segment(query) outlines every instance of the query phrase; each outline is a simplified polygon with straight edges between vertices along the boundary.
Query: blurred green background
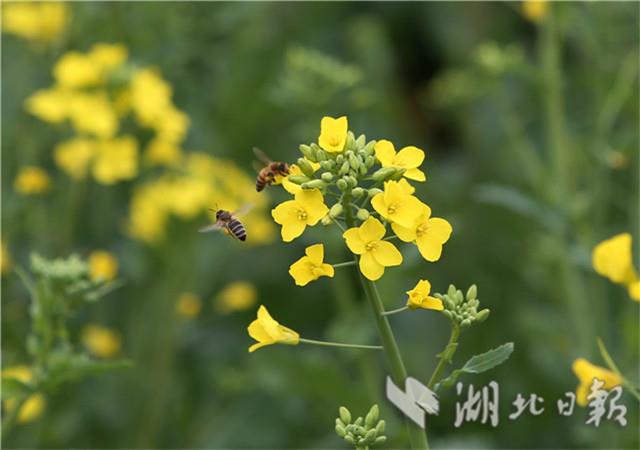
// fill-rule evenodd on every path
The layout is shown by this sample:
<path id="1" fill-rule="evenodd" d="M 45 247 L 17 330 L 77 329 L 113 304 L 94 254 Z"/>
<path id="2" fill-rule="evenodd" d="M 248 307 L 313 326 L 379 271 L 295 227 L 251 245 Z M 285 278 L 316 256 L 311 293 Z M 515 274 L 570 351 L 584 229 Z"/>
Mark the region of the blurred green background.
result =
<path id="1" fill-rule="evenodd" d="M 482 304 L 493 311 L 488 321 L 463 335 L 455 362 L 508 341 L 516 343 L 513 357 L 495 371 L 462 381 L 479 386 L 496 379 L 500 384 L 500 426 L 470 424 L 454 429 L 455 389 L 441 392 L 441 415 L 427 418 L 432 448 L 638 448 L 638 402 L 627 394 L 628 426 L 605 422 L 598 428 L 586 425 L 587 410 L 577 407 L 572 417 L 559 417 L 555 400 L 578 385 L 570 364 L 580 356 L 602 366 L 595 339 L 601 336 L 623 372 L 638 382 L 638 306 L 623 289 L 593 272 L 590 254 L 596 243 L 626 230 L 638 241 L 638 5 L 633 3 L 552 3 L 540 16 L 525 15 L 522 3 L 165 3 L 68 3 L 69 22 L 51 43 L 34 42 L 9 33 L 2 35 L 2 240 L 13 265 L 27 267 L 31 251 L 53 258 L 105 249 L 117 257 L 123 286 L 97 303 L 82 307 L 69 323 L 71 340 L 80 347 L 83 327 L 90 322 L 106 326 L 120 335 L 119 356 L 132 360 L 133 367 L 83 379 L 48 393 L 42 415 L 3 434 L 6 448 L 346 448 L 332 428 L 340 404 L 361 415 L 375 402 L 380 404 L 392 448 L 406 446 L 405 428 L 398 412 L 383 398 L 385 372 L 383 356 L 305 346 L 275 346 L 248 355 L 247 325 L 254 319 L 258 303 L 266 305 L 277 320 L 311 338 L 356 342 L 375 341 L 375 328 L 355 274 L 348 268 L 301 289 L 286 272 L 308 244 L 323 241 L 336 262 L 349 258 L 338 233 L 314 228 L 289 245 L 275 238 L 247 247 L 221 235 L 200 235 L 194 231 L 208 220 L 204 210 L 190 220 L 170 219 L 165 241 L 151 245 L 133 239 L 125 232 L 132 194 L 155 173 L 141 164 L 138 177 L 110 186 L 71 180 L 55 165 L 51 151 L 70 131 L 41 121 L 24 110 L 27 97 L 53 84 L 52 67 L 67 51 L 87 52 L 96 42 L 123 44 L 133 65 L 156 67 L 173 89 L 172 102 L 191 119 L 182 148 L 229 160 L 253 178 L 251 146 L 261 147 L 274 159 L 293 161 L 299 144 L 316 140 L 321 117 L 347 115 L 354 132 L 425 149 L 427 181 L 417 190 L 438 216 L 447 218 L 455 229 L 439 263 L 426 263 L 414 249 L 405 252 L 406 265 L 388 272 L 379 285 L 387 308 L 400 306 L 418 278 L 429 278 L 436 292 L 477 283 Z M 449 335 L 446 320 L 423 311 L 391 318 L 411 376 L 425 381 Z M 2 277 L 2 367 L 29 364 L 25 341 L 30 329 L 28 292 L 10 269 Z M 13 185 L 19 170 L 31 164 L 48 170 L 52 188 L 42 195 L 22 195 Z M 257 300 L 238 311 L 220 311 L 220 291 L 236 280 L 255 286 Z M 545 397 L 545 413 L 508 420 L 517 392 Z M 176 300 L 186 291 L 201 298 L 201 310 L 193 318 L 176 313 Z M 287 198 L 280 189 L 267 190 L 272 206 Z"/>

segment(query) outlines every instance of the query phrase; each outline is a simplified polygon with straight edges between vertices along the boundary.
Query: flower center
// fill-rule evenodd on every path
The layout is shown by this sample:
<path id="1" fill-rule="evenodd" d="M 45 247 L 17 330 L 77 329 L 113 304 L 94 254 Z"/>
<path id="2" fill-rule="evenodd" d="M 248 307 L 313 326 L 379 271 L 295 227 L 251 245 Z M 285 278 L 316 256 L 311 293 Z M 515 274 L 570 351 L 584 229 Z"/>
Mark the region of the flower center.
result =
<path id="1" fill-rule="evenodd" d="M 371 241 L 365 245 L 365 249 L 367 252 L 371 252 L 376 250 L 378 246 L 377 242 L 373 241 Z"/>
<path id="2" fill-rule="evenodd" d="M 308 216 L 307 217 L 307 212 L 303 209 L 299 209 L 297 212 L 297 219 L 300 221 L 306 221 Z"/>
<path id="3" fill-rule="evenodd" d="M 426 233 L 428 229 L 428 225 L 425 223 L 423 223 L 418 226 L 416 230 L 416 234 L 417 236 L 421 236 L 425 234 Z"/>
<path id="4" fill-rule="evenodd" d="M 397 210 L 397 205 L 393 204 L 389 204 L 391 205 L 388 205 L 387 210 L 388 214 L 394 214 Z"/>
<path id="5" fill-rule="evenodd" d="M 340 143 L 340 139 L 339 136 L 335 135 L 331 135 L 333 136 L 330 136 L 328 140 L 329 140 L 330 145 L 335 146 L 336 146 Z"/>
<path id="6" fill-rule="evenodd" d="M 319 277 L 324 274 L 320 267 L 316 266 L 314 266 L 311 268 L 311 272 L 315 277 Z"/>

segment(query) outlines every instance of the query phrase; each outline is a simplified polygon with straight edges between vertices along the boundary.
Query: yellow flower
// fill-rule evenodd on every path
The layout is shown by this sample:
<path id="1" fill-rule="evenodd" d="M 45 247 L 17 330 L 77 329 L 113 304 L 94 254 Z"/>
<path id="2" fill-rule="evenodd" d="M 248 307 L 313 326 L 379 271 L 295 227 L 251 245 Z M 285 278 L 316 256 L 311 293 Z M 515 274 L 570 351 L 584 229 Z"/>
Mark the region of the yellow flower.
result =
<path id="1" fill-rule="evenodd" d="M 202 304 L 200 297 L 195 294 L 186 292 L 180 295 L 176 304 L 176 312 L 180 315 L 187 318 L 193 318 L 197 316 L 200 312 Z"/>
<path id="2" fill-rule="evenodd" d="M 64 3 L 54 2 L 35 2 L 31 3 L 15 2 L 4 2 L 2 6 L 2 27 L 4 32 L 10 33 L 35 42 L 46 43 L 53 41 L 62 31 L 68 22 L 69 16 L 69 11 L 67 7 Z"/>
<path id="3" fill-rule="evenodd" d="M 160 242 L 164 237 L 164 230 L 168 217 L 161 199 L 157 193 L 153 184 L 140 187 L 135 190 L 131 201 L 129 221 L 128 222 L 128 233 L 134 238 L 150 244 Z"/>
<path id="4" fill-rule="evenodd" d="M 431 285 L 429 281 L 420 279 L 416 286 L 411 290 L 407 292 L 408 296 L 407 305 L 410 309 L 418 309 L 416 308 L 430 309 L 440 311 L 444 309 L 442 302 L 440 299 L 430 296 Z"/>
<path id="5" fill-rule="evenodd" d="M 51 184 L 49 176 L 45 170 L 35 166 L 26 166 L 20 170 L 14 181 L 14 189 L 18 192 L 25 195 L 36 195 L 46 193 L 50 188 L 50 184 Z"/>
<path id="6" fill-rule="evenodd" d="M 114 136 L 118 129 L 118 117 L 105 92 L 99 92 L 90 94 L 76 94 L 71 98 L 70 111 L 71 119 L 74 126 L 77 131 L 87 133 L 102 138 L 110 138 Z"/>
<path id="7" fill-rule="evenodd" d="M 118 259 L 112 254 L 103 250 L 96 250 L 91 253 L 88 260 L 91 278 L 94 280 L 111 281 L 116 278 L 118 271 Z"/>
<path id="8" fill-rule="evenodd" d="M 640 302 L 640 279 L 638 279 L 633 282 L 627 285 L 629 296 L 634 300 Z"/>
<path id="9" fill-rule="evenodd" d="M 523 14 L 524 14 L 526 18 L 533 22 L 540 22 L 546 15 L 548 11 L 549 5 L 547 0 L 525 0 L 522 5 Z"/>
<path id="10" fill-rule="evenodd" d="M 576 390 L 577 403 L 581 406 L 585 406 L 589 403 L 587 398 L 590 392 L 590 388 L 593 382 L 594 378 L 604 382 L 603 388 L 608 390 L 618 385 L 622 384 L 622 379 L 616 374 L 605 368 L 591 364 L 590 362 L 583 358 L 578 358 L 573 362 L 572 369 L 579 380 L 579 384 Z"/>
<path id="11" fill-rule="evenodd" d="M 384 183 L 384 192 L 377 194 L 372 198 L 371 203 L 374 209 L 383 217 L 387 220 L 407 228 L 412 227 L 417 219 L 418 219 L 424 205 L 421 201 L 407 192 L 406 184 L 402 184 L 396 181 L 389 181 Z"/>
<path id="12" fill-rule="evenodd" d="M 282 225 L 281 234 L 283 241 L 289 242 L 302 234 L 307 226 L 314 226 L 328 213 L 328 209 L 324 202 L 322 194 L 318 189 L 312 190 L 302 190 L 295 194 L 295 199 L 287 201 L 282 203 L 272 210 L 272 215 L 276 223 Z"/>
<path id="13" fill-rule="evenodd" d="M 181 162 L 182 156 L 181 148 L 173 142 L 164 139 L 154 138 L 149 142 L 144 155 L 145 162 L 151 166 L 162 165 L 170 167 L 178 165 Z"/>
<path id="14" fill-rule="evenodd" d="M 132 136 L 125 136 L 114 139 L 100 142 L 97 151 L 93 167 L 93 175 L 99 183 L 107 185 L 113 184 L 119 181 L 131 179 L 137 175 L 138 169 L 137 141 Z"/>
<path id="15" fill-rule="evenodd" d="M 277 321 L 272 318 L 265 307 L 261 305 L 257 314 L 257 319 L 252 322 L 248 327 L 248 332 L 250 336 L 258 342 L 249 348 L 250 353 L 264 346 L 270 345 L 278 343 L 292 345 L 297 345 L 299 342 L 299 334 L 292 330 L 279 324 Z"/>
<path id="16" fill-rule="evenodd" d="M 74 138 L 60 143 L 54 148 L 54 160 L 57 166 L 64 172 L 73 179 L 77 181 L 85 179 L 89 170 L 89 166 L 92 160 L 96 150 L 96 144 L 93 140 L 85 138 Z"/>
<path id="17" fill-rule="evenodd" d="M 156 130 L 158 137 L 163 140 L 176 143 L 182 141 L 190 125 L 190 119 L 185 113 L 172 106 L 170 106 L 165 109 L 163 113 L 156 118 L 154 125 L 154 129 Z"/>
<path id="18" fill-rule="evenodd" d="M 12 264 L 11 258 L 9 252 L 7 248 L 6 242 L 2 241 L 0 245 L 1 252 L 0 255 L 0 274 L 5 275 L 11 270 Z"/>
<path id="19" fill-rule="evenodd" d="M 319 146 L 331 153 L 338 153 L 343 151 L 346 143 L 348 128 L 348 121 L 346 116 L 342 116 L 337 119 L 326 116 L 321 119 L 321 132 L 319 138 L 318 137 Z"/>
<path id="20" fill-rule="evenodd" d="M 376 142 L 374 149 L 377 158 L 383 167 L 389 167 L 405 169 L 403 176 L 410 179 L 418 181 L 425 181 L 427 176 L 418 168 L 425 159 L 424 151 L 416 147 L 412 146 L 405 147 L 396 153 L 394 146 L 389 140 L 381 140 Z"/>
<path id="21" fill-rule="evenodd" d="M 290 266 L 289 274 L 294 278 L 296 286 L 304 286 L 322 276 L 334 277 L 334 269 L 332 265 L 323 263 L 324 253 L 324 248 L 323 244 L 316 244 L 306 248 L 305 252 L 306 256 L 303 257 Z"/>
<path id="22" fill-rule="evenodd" d="M 46 405 L 45 397 L 41 393 L 36 393 L 29 396 L 23 404 L 18 414 L 17 419 L 18 423 L 26 423 L 35 419 L 41 415 Z M 27 366 L 22 365 L 18 366 L 13 366 L 2 370 L 1 375 L 2 378 L 17 380 L 25 384 L 29 384 L 33 378 L 33 374 L 31 368 Z M 16 398 L 10 398 L 4 401 L 4 406 L 7 412 L 14 409 L 16 405 Z"/>
<path id="23" fill-rule="evenodd" d="M 276 175 L 273 185 L 274 184 L 276 185 L 281 183 L 284 189 L 288 192 L 294 195 L 302 189 L 300 185 L 294 183 L 289 180 L 289 176 L 295 175 L 296 176 L 300 176 L 305 175 L 297 164 L 293 164 L 289 166 L 289 174 L 285 177 L 280 175 Z M 320 168 L 320 164 L 307 160 L 314 172 Z"/>
<path id="24" fill-rule="evenodd" d="M 216 297 L 215 302 L 215 306 L 218 312 L 223 313 L 229 313 L 237 311 L 242 311 L 250 308 L 255 304 L 257 297 L 257 292 L 255 287 L 250 283 L 246 281 L 235 281 L 227 285 Z"/>
<path id="25" fill-rule="evenodd" d="M 382 240 L 386 232 L 385 228 L 376 218 L 370 217 L 358 227 L 351 228 L 345 231 L 343 236 L 349 249 L 356 255 L 360 255 L 359 262 L 359 266 L 362 273 L 367 279 L 374 281 L 380 278 L 384 273 L 385 267 L 396 266 L 401 264 L 403 259 L 401 254 L 393 244 L 387 241 Z"/>
<path id="26" fill-rule="evenodd" d="M 92 63 L 98 68 L 102 75 L 109 72 L 123 64 L 126 60 L 128 56 L 128 51 L 125 46 L 118 44 L 114 44 L 98 43 L 93 46 L 87 56 Z"/>
<path id="27" fill-rule="evenodd" d="M 157 119 L 161 117 L 163 113 L 171 107 L 171 100 L 172 90 L 168 83 L 153 69 L 148 68 L 136 71 L 131 81 L 131 105 L 138 119 L 142 125 L 150 127 L 156 123 Z"/>
<path id="28" fill-rule="evenodd" d="M 411 227 L 404 227 L 393 222 L 392 228 L 397 236 L 404 242 L 415 242 L 422 256 L 427 260 L 433 262 L 437 261 L 441 255 L 443 245 L 447 242 L 452 232 L 452 227 L 444 218 L 431 218 L 431 208 L 425 204 L 422 204 L 421 212 L 418 218 Z"/>
<path id="29" fill-rule="evenodd" d="M 632 236 L 628 233 L 623 233 L 615 236 L 600 243 L 593 249 L 592 256 L 592 263 L 594 268 L 597 273 L 607 278 L 612 282 L 626 284 L 633 282 L 636 278 L 632 260 Z"/>
<path id="30" fill-rule="evenodd" d="M 53 74 L 58 85 L 64 88 L 80 88 L 98 85 L 101 81 L 101 76 L 100 67 L 93 62 L 89 56 L 78 52 L 73 51 L 65 54 L 58 60 L 53 69 Z"/>
<path id="31" fill-rule="evenodd" d="M 120 352 L 121 344 L 121 338 L 117 333 L 108 328 L 98 325 L 91 324 L 84 327 L 82 334 L 82 341 L 84 346 L 94 355 L 101 358 L 110 358 L 115 356 Z"/>
<path id="32" fill-rule="evenodd" d="M 69 115 L 71 111 L 71 106 L 73 95 L 67 91 L 57 88 L 52 89 L 42 90 L 37 91 L 26 100 L 25 105 L 28 112 L 46 122 L 57 124 L 63 122 Z"/>

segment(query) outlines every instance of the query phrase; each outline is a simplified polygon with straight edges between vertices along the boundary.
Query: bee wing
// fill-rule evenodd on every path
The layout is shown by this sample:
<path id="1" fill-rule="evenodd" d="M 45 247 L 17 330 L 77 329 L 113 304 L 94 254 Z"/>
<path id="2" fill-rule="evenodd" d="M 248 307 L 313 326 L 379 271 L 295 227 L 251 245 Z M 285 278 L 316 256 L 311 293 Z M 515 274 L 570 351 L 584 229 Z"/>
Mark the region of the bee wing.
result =
<path id="1" fill-rule="evenodd" d="M 258 173 L 262 172 L 260 171 L 266 166 L 258 161 L 254 160 L 252 163 L 252 165 L 257 174 Z"/>
<path id="2" fill-rule="evenodd" d="M 202 227 L 198 230 L 201 233 L 205 233 L 220 230 L 224 228 L 224 224 L 220 222 L 217 222 L 212 224 Z"/>
<path id="3" fill-rule="evenodd" d="M 237 210 L 232 213 L 233 216 L 241 216 L 245 215 L 253 208 L 253 204 L 249 203 L 245 204 Z"/>
<path id="4" fill-rule="evenodd" d="M 270 158 L 260 149 L 256 147 L 253 147 L 253 151 L 255 155 L 264 165 L 268 165 L 272 162 Z"/>

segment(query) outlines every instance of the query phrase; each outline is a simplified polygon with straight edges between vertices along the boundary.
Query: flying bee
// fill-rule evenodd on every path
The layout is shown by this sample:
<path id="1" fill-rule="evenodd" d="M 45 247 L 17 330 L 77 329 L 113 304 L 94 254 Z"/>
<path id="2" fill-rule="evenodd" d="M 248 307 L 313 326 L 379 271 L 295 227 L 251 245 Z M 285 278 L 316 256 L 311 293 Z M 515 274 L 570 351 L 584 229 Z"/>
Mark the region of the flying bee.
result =
<path id="1" fill-rule="evenodd" d="M 241 241 L 245 241 L 247 237 L 246 229 L 242 223 L 234 216 L 246 214 L 251 207 L 251 205 L 245 205 L 239 210 L 232 212 L 221 209 L 210 209 L 210 211 L 215 211 L 216 222 L 201 228 L 199 231 L 203 233 L 220 230 L 224 230 L 225 233 Z"/>
<path id="2" fill-rule="evenodd" d="M 254 153 L 265 166 L 260 169 L 256 181 L 256 191 L 260 192 L 267 186 L 271 185 L 277 175 L 286 176 L 289 174 L 289 167 L 287 163 L 271 161 L 266 155 L 266 154 L 259 149 L 255 147 L 253 149 Z"/>

